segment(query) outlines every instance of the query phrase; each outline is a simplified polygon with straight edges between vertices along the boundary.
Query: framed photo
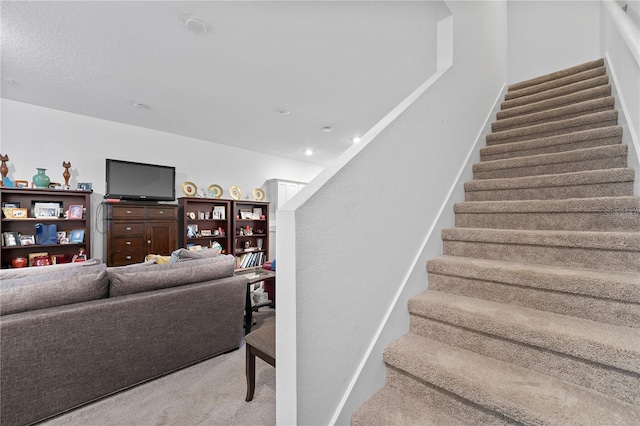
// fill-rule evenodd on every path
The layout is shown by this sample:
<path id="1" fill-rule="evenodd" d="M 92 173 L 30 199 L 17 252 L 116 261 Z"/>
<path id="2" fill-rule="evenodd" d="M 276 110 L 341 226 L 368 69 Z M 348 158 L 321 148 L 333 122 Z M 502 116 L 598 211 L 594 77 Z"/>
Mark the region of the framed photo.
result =
<path id="1" fill-rule="evenodd" d="M 86 191 L 91 191 L 92 189 L 92 183 L 86 182 L 79 182 L 77 185 L 77 190 Z"/>
<path id="2" fill-rule="evenodd" d="M 70 243 L 82 243 L 84 240 L 84 229 L 75 229 L 70 232 L 68 238 Z"/>
<path id="3" fill-rule="evenodd" d="M 61 240 L 66 239 L 68 244 L 67 234 L 66 236 L 66 231 L 57 231 L 57 242 L 58 244 L 62 244 Z"/>
<path id="4" fill-rule="evenodd" d="M 3 235 L 3 246 L 17 246 L 19 243 L 19 234 L 16 232 L 3 232 L 2 237 Z"/>
<path id="5" fill-rule="evenodd" d="M 196 224 L 190 224 L 188 225 L 187 226 L 187 237 L 191 238 L 195 238 L 197 236 L 198 230 L 198 225 Z"/>
<path id="6" fill-rule="evenodd" d="M 263 213 L 262 212 L 262 208 L 253 208 L 253 215 L 254 217 L 257 216 L 256 218 L 259 219 L 261 218 Z"/>
<path id="7" fill-rule="evenodd" d="M 32 209 L 33 216 L 37 218 L 57 218 L 60 216 L 60 212 L 62 208 L 62 204 L 58 202 L 34 201 Z"/>
<path id="8" fill-rule="evenodd" d="M 240 212 L 240 218 L 243 219 L 250 219 L 252 218 L 252 214 L 251 210 L 247 209 L 241 209 Z"/>
<path id="9" fill-rule="evenodd" d="M 201 236 L 212 236 L 212 231 L 210 230 L 201 230 Z"/>
<path id="10" fill-rule="evenodd" d="M 29 185 L 29 181 L 25 180 L 15 180 L 14 185 L 15 183 L 15 187 L 20 188 L 27 188 Z"/>
<path id="11" fill-rule="evenodd" d="M 18 208 L 20 207 L 20 203 L 18 202 L 2 202 L 2 208 Z"/>
<path id="12" fill-rule="evenodd" d="M 84 206 L 82 205 L 71 205 L 70 204 L 69 209 L 68 219 L 82 219 L 83 217 L 83 210 Z"/>
<path id="13" fill-rule="evenodd" d="M 224 220 L 226 219 L 225 206 L 214 206 L 213 213 L 213 218 L 216 219 Z"/>
<path id="14" fill-rule="evenodd" d="M 26 208 L 12 208 L 11 211 L 11 218 L 20 218 L 18 219 L 28 218 L 28 209 Z"/>
<path id="15" fill-rule="evenodd" d="M 25 246 L 34 245 L 35 243 L 35 239 L 34 235 L 20 235 L 19 237 L 19 241 L 21 246 Z"/>

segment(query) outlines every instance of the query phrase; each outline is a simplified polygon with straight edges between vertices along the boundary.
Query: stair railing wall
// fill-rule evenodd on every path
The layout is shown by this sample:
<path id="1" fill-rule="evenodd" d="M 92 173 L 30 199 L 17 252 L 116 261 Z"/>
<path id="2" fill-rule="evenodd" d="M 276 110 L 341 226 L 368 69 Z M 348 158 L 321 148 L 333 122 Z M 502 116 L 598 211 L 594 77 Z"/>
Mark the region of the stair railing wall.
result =
<path id="1" fill-rule="evenodd" d="M 634 167 L 636 171 L 636 176 L 640 176 L 640 30 L 634 23 L 614 2 L 601 1 L 601 51 L 606 60 L 616 102 L 615 107 L 620 113 L 619 118 L 619 123 L 623 128 L 623 143 L 629 146 L 628 162 L 630 167 Z M 635 193 L 640 195 L 640 179 L 635 179 Z"/>
<path id="2" fill-rule="evenodd" d="M 276 244 L 278 248 L 277 395 L 277 424 L 345 424 L 355 403 L 365 396 L 352 396 L 352 390 L 365 388 L 369 394 L 376 390 L 358 383 L 358 374 L 372 354 L 372 370 L 379 370 L 372 380 L 382 385 L 384 370 L 381 353 L 371 354 L 373 341 L 393 319 L 396 337 L 408 330 L 408 314 L 399 294 L 408 281 L 426 290 L 426 269 L 419 264 L 426 240 L 440 241 L 435 225 L 438 220 L 453 222 L 452 209 L 446 206 L 466 164 L 478 160 L 469 158 L 506 80 L 506 2 L 448 2 L 453 17 L 441 20 L 443 28 L 450 28 L 454 55 L 437 55 L 454 61 L 450 69 L 439 65 L 437 74 L 428 80 L 396 117 L 386 118 L 363 137 L 363 141 L 349 150 L 308 185 L 278 212 Z M 438 241 L 433 253 L 442 249 Z M 395 306 L 402 315 L 391 312 Z"/>

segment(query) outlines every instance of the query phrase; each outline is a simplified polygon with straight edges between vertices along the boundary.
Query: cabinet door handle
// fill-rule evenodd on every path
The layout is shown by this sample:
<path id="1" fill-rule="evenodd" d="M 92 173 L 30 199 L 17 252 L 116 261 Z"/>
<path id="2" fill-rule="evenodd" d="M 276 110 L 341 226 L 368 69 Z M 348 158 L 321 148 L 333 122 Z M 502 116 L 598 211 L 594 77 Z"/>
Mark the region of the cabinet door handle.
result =
<path id="1" fill-rule="evenodd" d="M 128 231 L 131 231 L 133 229 L 130 227 L 126 227 L 127 232 Z"/>
<path id="2" fill-rule="evenodd" d="M 148 240 L 147 243 L 148 244 L 150 245 L 151 244 L 151 240 Z"/>
<path id="3" fill-rule="evenodd" d="M 129 255 L 127 256 L 126 257 L 127 260 L 131 260 L 132 256 Z"/>
<path id="4" fill-rule="evenodd" d="M 159 214 L 164 214 L 164 211 L 159 211 Z"/>
<path id="5" fill-rule="evenodd" d="M 127 245 L 131 245 L 132 244 L 131 241 L 126 241 L 125 245 L 126 244 Z"/>
<path id="6" fill-rule="evenodd" d="M 133 212 L 131 210 L 127 210 L 126 212 L 127 214 L 131 214 Z"/>

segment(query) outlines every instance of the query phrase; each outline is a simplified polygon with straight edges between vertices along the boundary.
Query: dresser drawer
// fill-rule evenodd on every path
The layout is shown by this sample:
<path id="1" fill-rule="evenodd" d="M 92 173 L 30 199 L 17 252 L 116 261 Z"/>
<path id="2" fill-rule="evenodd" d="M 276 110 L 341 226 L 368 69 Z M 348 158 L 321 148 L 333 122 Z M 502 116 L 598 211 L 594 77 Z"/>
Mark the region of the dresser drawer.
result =
<path id="1" fill-rule="evenodd" d="M 112 237 L 126 237 L 136 235 L 144 235 L 145 224 L 141 222 L 126 222 L 124 223 L 112 223 L 111 226 Z"/>
<path id="2" fill-rule="evenodd" d="M 110 266 L 123 266 L 135 263 L 139 263 L 143 262 L 145 257 L 144 253 L 136 252 L 121 252 L 119 253 L 111 253 L 111 259 Z"/>
<path id="3" fill-rule="evenodd" d="M 146 208 L 146 217 L 152 219 L 160 219 L 164 218 L 169 219 L 177 219 L 177 208 L 168 206 L 150 206 Z"/>
<path id="4" fill-rule="evenodd" d="M 110 216 L 113 219 L 136 218 L 143 218 L 145 208 L 142 206 L 133 206 L 120 205 L 116 206 L 110 206 L 111 211 Z"/>
<path id="5" fill-rule="evenodd" d="M 111 239 L 111 250 L 115 252 L 121 250 L 141 250 L 145 245 L 145 241 L 144 236 L 134 236 L 130 237 L 116 237 Z M 144 256 L 144 249 L 141 254 Z"/>

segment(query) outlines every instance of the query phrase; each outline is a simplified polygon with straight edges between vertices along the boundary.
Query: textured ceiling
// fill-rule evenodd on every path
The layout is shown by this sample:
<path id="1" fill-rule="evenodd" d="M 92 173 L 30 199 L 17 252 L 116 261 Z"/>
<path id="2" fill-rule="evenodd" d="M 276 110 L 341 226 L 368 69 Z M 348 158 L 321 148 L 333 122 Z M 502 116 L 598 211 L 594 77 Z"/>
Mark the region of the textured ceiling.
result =
<path id="1" fill-rule="evenodd" d="M 1 1 L 1 94 L 4 98 L 282 156 L 326 165 L 350 146 L 350 138 L 364 133 L 419 85 L 435 70 L 435 24 L 444 7 L 442 2 L 422 1 L 255 1 Z M 188 18 L 201 19 L 209 28 L 203 35 L 188 31 L 185 23 Z M 309 158 L 303 154 L 308 147 L 316 152 Z M 135 108 L 133 103 L 142 103 L 149 108 Z M 327 125 L 334 129 L 329 133 L 321 131 Z M 289 109 L 288 116 L 277 112 Z"/>

